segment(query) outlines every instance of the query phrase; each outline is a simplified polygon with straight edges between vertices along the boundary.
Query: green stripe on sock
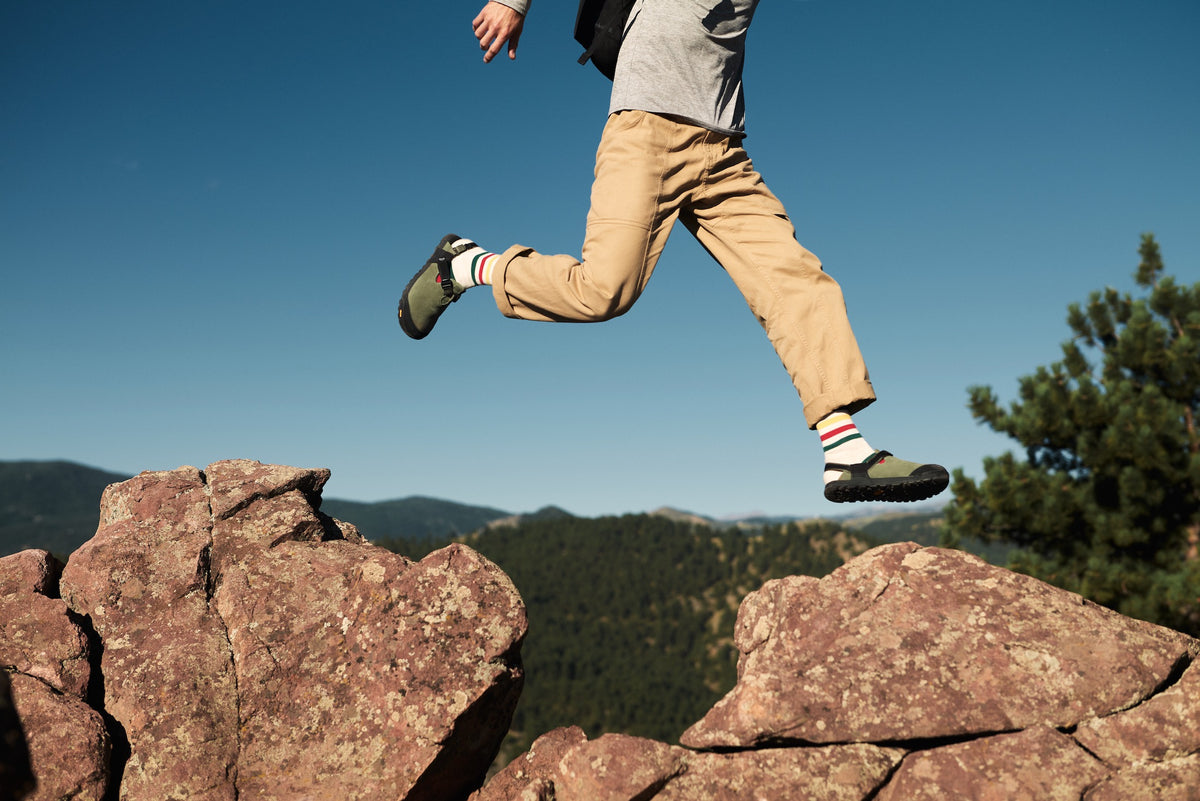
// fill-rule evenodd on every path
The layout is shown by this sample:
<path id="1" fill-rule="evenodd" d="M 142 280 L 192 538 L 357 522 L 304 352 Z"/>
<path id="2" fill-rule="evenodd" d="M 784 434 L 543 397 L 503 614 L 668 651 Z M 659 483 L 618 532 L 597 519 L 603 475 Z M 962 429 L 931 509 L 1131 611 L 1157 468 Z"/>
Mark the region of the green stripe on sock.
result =
<path id="1" fill-rule="evenodd" d="M 856 432 L 823 447 L 823 451 L 827 452 L 848 442 L 858 439 L 862 439 L 862 434 Z"/>

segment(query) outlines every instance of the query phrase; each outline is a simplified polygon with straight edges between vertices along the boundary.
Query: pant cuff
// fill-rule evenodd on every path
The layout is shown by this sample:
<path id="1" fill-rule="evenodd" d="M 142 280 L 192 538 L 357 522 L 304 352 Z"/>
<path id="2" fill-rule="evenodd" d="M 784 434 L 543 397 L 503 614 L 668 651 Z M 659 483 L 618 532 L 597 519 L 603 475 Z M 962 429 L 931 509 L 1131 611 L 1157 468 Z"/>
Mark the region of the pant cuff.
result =
<path id="1" fill-rule="evenodd" d="M 513 259 L 520 256 L 525 256 L 533 252 L 532 248 L 519 245 L 513 245 L 502 254 L 499 261 L 495 267 L 492 275 L 493 283 L 492 288 L 495 301 L 500 312 L 505 316 L 511 318 L 520 318 L 511 302 L 505 289 L 507 271 Z"/>
<path id="2" fill-rule="evenodd" d="M 804 413 L 809 428 L 814 429 L 819 421 L 839 410 L 850 414 L 854 414 L 864 409 L 877 399 L 870 381 L 856 382 L 847 389 L 837 393 L 830 393 L 811 400 L 804 400 Z"/>

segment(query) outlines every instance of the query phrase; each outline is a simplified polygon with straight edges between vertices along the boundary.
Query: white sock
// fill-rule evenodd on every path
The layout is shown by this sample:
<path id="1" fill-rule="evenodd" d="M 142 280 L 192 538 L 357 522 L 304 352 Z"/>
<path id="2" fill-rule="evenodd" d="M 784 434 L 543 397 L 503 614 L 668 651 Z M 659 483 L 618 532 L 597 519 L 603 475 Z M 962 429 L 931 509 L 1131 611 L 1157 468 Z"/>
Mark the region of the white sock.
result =
<path id="1" fill-rule="evenodd" d="M 863 462 L 875 452 L 858 430 L 850 415 L 842 412 L 835 412 L 817 423 L 816 429 L 822 443 L 826 463 L 854 464 Z M 826 484 L 840 478 L 842 473 L 841 469 L 825 470 L 823 478 Z"/>
<path id="2" fill-rule="evenodd" d="M 499 255 L 485 250 L 470 240 L 462 239 L 455 243 L 455 246 L 468 245 L 469 249 L 450 260 L 453 280 L 466 288 L 482 285 L 491 285 L 494 268 L 499 259 Z"/>

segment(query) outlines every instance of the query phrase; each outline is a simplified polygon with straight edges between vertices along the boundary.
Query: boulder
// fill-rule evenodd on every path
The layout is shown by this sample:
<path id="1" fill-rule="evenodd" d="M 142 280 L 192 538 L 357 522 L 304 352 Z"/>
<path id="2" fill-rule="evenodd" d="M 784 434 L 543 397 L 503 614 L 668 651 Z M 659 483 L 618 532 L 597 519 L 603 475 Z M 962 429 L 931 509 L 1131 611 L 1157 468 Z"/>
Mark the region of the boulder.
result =
<path id="1" fill-rule="evenodd" d="M 591 742 L 578 727 L 556 729 L 535 740 L 529 752 L 513 761 L 472 797 L 470 801 L 629 801 L 652 798 L 656 801 L 756 801 L 762 799 L 801 801 L 861 801 L 882 785 L 906 752 L 864 744 L 807 748 L 764 749 L 732 753 L 704 753 L 631 736 L 608 733 Z"/>
<path id="2" fill-rule="evenodd" d="M 69 798 L 100 799 L 108 787 L 111 739 L 101 715 L 87 703 L 92 677 L 89 640 L 77 617 L 58 596 L 58 577 L 63 566 L 46 551 L 29 550 L 0 559 L 0 664 L 5 682 L 5 708 L 14 724 L 5 727 L 5 759 L 0 778 L 11 775 L 12 780 L 0 780 L 0 786 L 24 787 L 30 775 L 38 777 L 36 789 L 23 797 L 31 800 Z"/>
<path id="3" fill-rule="evenodd" d="M 374 797 L 449 798 L 479 785 L 509 725 L 523 679 L 518 652 L 526 627 L 524 607 L 510 580 L 497 567 L 467 547 L 457 545 L 432 553 L 418 564 L 364 542 L 353 528 L 318 515 L 314 502 L 329 473 L 306 474 L 244 462 L 213 464 L 207 472 L 213 503 L 214 606 L 228 632 L 238 678 L 241 737 L 239 792 L 263 799 L 300 797 L 316 788 L 342 798 Z"/>
<path id="4" fill-rule="evenodd" d="M 122 799 L 301 799 L 460 799 L 481 783 L 511 720 L 523 678 L 518 651 L 526 630 L 525 609 L 512 583 L 496 566 L 463 545 L 433 553 L 418 563 L 366 543 L 354 528 L 320 513 L 320 492 L 330 473 L 239 460 L 140 475 L 104 491 L 98 534 L 71 556 L 62 576 L 62 595 L 73 610 L 90 621 L 100 644 L 104 709 L 129 749 L 118 771 Z"/>
<path id="5" fill-rule="evenodd" d="M 1158 801 L 1200 801 L 1200 665 L 1192 663 L 1179 679 L 1148 700 L 1134 708 L 1084 722 L 1074 733 L 1074 739 L 1116 772 L 1085 797 L 1089 801 L 1127 799 L 1141 797 Z"/>
<path id="6" fill-rule="evenodd" d="M 46 551 L 26 550 L 0 559 L 0 665 L 9 666 L 14 672 L 38 678 L 57 691 L 82 699 L 86 697 L 91 677 L 90 651 L 86 634 L 71 614 L 65 602 L 58 597 L 58 576 L 62 566 Z"/>
<path id="7" fill-rule="evenodd" d="M 1105 778 L 1083 796 L 1083 801 L 1200 801 L 1200 755 L 1194 754 L 1161 762 L 1140 762 Z"/>
<path id="8" fill-rule="evenodd" d="M 1007 801 L 1078 801 L 1086 790 L 1107 776 L 1108 770 L 1070 737 L 1050 727 L 1039 725 L 1021 732 L 985 737 L 910 754 L 878 796 L 878 801 L 942 801 L 946 799 L 1003 799 Z"/>
<path id="9" fill-rule="evenodd" d="M 103 706 L 120 728 L 118 737 L 128 743 L 127 761 L 119 769 L 123 799 L 197 798 L 234 800 L 237 769 L 239 720 L 236 677 L 231 663 L 229 639 L 220 618 L 209 610 L 213 581 L 209 569 L 212 545 L 208 495 L 203 475 L 193 467 L 167 472 L 148 472 L 107 488 L 101 497 L 100 526 L 94 537 L 70 555 L 61 580 L 62 595 L 74 610 L 89 619 L 101 643 L 100 667 L 104 686 Z"/>
<path id="10" fill-rule="evenodd" d="M 580 727 L 572 726 L 552 730 L 538 737 L 527 752 L 512 761 L 488 781 L 483 788 L 471 795 L 470 801 L 555 801 L 555 781 L 558 775 L 558 766 L 567 753 L 587 743 L 587 737 Z"/>
<path id="11" fill-rule="evenodd" d="M 100 801 L 105 798 L 110 781 L 111 739 L 101 715 L 82 700 L 55 690 L 39 679 L 27 675 L 17 674 L 12 677 L 12 695 L 17 715 L 21 721 L 28 749 L 29 762 L 37 783 L 34 791 L 24 797 L 25 801 L 58 801 L 63 798 L 78 801 Z"/>
<path id="12" fill-rule="evenodd" d="M 579 746 L 586 745 L 588 737 L 578 725 L 551 730 L 534 741 L 527 752 L 514 759 L 471 796 L 469 801 L 554 801 L 554 781 L 558 776 L 558 765 L 565 755 Z"/>
<path id="13" fill-rule="evenodd" d="M 21 592 L 26 593 L 34 593 L 50 597 L 58 597 L 58 582 L 63 566 L 53 555 L 44 550 L 31 549 L 0 558 L 0 596 Z"/>
<path id="14" fill-rule="evenodd" d="M 1200 664 L 1192 664 L 1179 679 L 1152 698 L 1134 708 L 1084 722 L 1074 734 L 1076 740 L 1107 764 L 1117 767 L 1126 767 L 1140 762 L 1171 760 L 1200 752 Z"/>
<path id="15" fill-rule="evenodd" d="M 697 753 L 686 758 L 687 771 L 667 784 L 661 793 L 653 797 L 657 801 L 757 801 L 761 799 L 796 801 L 863 801 L 883 784 L 904 755 L 902 749 L 882 748 L 867 743 L 805 748 L 773 748 L 731 753 Z"/>
<path id="16" fill-rule="evenodd" d="M 1126 618 L 1036 580 L 1000 569 L 960 552 L 904 544 L 880 547 L 853 560 L 824 578 L 792 577 L 769 582 L 742 602 L 734 636 L 741 653 L 736 687 L 680 738 L 684 748 L 610 734 L 590 742 L 579 729 L 559 729 L 544 736 L 481 789 L 471 801 L 538 801 L 542 799 L 591 798 L 613 801 L 756 801 L 760 799 L 912 800 L 945 798 L 1200 801 L 1200 666 L 1193 666 L 1200 643 L 1177 632 Z"/>
<path id="17" fill-rule="evenodd" d="M 582 743 L 568 750 L 558 762 L 554 784 L 556 801 L 624 801 L 628 799 L 653 797 L 672 779 L 686 771 L 687 751 L 658 742 L 622 734 L 607 734 L 594 741 Z"/>
<path id="18" fill-rule="evenodd" d="M 25 798 L 36 788 L 30 757 L 28 744 L 13 701 L 10 675 L 7 670 L 0 670 L 0 787 L 7 787 L 11 798 Z"/>
<path id="19" fill-rule="evenodd" d="M 793 577 L 772 581 L 743 601 L 734 632 L 740 655 L 737 685 L 700 721 L 685 732 L 680 742 L 694 748 L 745 748 L 772 742 L 836 743 L 857 742 L 890 743 L 990 734 L 1043 726 L 1066 728 L 1134 706 L 1151 695 L 1195 653 L 1196 642 L 1181 634 L 1123 616 L 1027 576 L 996 568 L 969 554 L 906 543 L 876 548 L 820 579 Z"/>

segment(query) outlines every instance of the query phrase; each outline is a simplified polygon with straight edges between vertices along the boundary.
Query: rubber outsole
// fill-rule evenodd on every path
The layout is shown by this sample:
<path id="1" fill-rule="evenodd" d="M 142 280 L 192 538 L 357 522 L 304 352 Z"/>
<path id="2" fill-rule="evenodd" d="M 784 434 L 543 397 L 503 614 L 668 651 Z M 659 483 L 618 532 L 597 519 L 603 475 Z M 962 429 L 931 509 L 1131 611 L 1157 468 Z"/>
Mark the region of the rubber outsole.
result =
<path id="1" fill-rule="evenodd" d="M 824 494 L 827 500 L 837 503 L 878 501 L 907 503 L 921 501 L 935 496 L 946 489 L 949 483 L 949 475 L 944 469 L 938 468 L 921 475 L 863 480 L 859 479 L 837 480 L 826 484 Z"/>

